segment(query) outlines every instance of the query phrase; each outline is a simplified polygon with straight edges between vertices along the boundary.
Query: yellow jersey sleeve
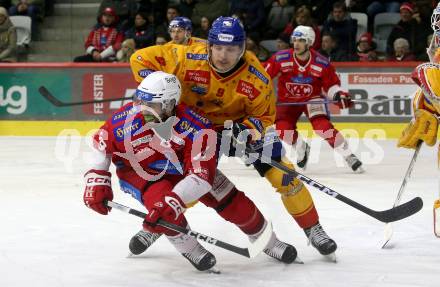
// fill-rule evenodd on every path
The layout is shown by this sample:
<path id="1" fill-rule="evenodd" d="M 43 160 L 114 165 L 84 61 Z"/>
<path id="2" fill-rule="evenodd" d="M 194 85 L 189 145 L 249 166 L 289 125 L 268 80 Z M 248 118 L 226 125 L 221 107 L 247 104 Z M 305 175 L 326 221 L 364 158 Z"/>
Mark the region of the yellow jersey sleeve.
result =
<path id="1" fill-rule="evenodd" d="M 130 66 L 135 80 L 139 83 L 150 73 L 154 71 L 161 71 L 176 75 L 183 63 L 186 46 L 171 44 L 166 44 L 164 45 L 160 45 L 148 47 L 137 51 L 130 57 Z"/>
<path id="2" fill-rule="evenodd" d="M 426 110 L 433 114 L 438 115 L 440 115 L 436 110 L 434 106 L 425 98 L 425 96 L 422 91 L 421 88 L 418 88 L 414 95 L 412 104 L 414 113 L 418 110 L 421 109 Z"/>
<path id="3" fill-rule="evenodd" d="M 248 105 L 246 109 L 249 116 L 246 118 L 255 117 L 259 118 L 263 125 L 264 129 L 271 126 L 275 123 L 276 110 L 276 98 L 273 87 L 273 83 L 271 78 L 254 54 L 250 52 L 246 52 L 245 57 L 246 61 L 250 64 L 247 72 L 257 78 L 254 83 L 256 89 L 260 91 L 260 95 L 253 100 L 248 97 Z"/>

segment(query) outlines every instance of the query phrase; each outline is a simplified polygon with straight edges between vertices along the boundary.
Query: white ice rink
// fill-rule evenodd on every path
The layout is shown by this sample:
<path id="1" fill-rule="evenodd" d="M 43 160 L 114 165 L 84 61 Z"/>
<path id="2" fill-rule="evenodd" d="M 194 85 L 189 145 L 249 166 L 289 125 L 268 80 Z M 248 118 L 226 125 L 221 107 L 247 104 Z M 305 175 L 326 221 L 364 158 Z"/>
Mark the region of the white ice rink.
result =
<path id="1" fill-rule="evenodd" d="M 323 226 L 338 244 L 337 263 L 328 262 L 311 247 L 307 245 L 306 237 L 282 206 L 282 202 L 266 181 L 258 177 L 255 171 L 233 161 L 221 164 L 221 168 L 260 208 L 266 217 L 271 219 L 279 238 L 294 245 L 305 264 L 282 265 L 264 254 L 250 260 L 210 245 L 203 244 L 217 256 L 217 267 L 222 271 L 221 275 L 199 273 L 174 249 L 166 239 L 162 237 L 146 254 L 133 258 L 127 258 L 129 238 L 141 227 L 141 219 L 115 210 L 107 216 L 100 215 L 85 207 L 82 200 L 83 189 L 82 176 L 87 166 L 82 156 L 87 152 L 83 139 L 79 139 L 82 148 L 78 151 L 73 144 L 68 151 L 56 146 L 56 138 L 1 137 L 0 145 L 0 287 L 51 287 L 174 286 L 287 286 L 296 287 L 319 286 L 390 286 L 440 286 L 440 239 L 433 235 L 432 205 L 438 194 L 436 159 L 436 149 L 423 146 L 410 181 L 407 186 L 402 202 L 419 195 L 424 201 L 424 208 L 413 216 L 394 224 L 394 235 L 387 250 L 380 249 L 383 238 L 384 224 L 319 191 L 311 189 Z M 317 146 L 322 140 L 316 139 L 312 157 L 306 175 L 373 209 L 380 210 L 391 208 L 413 152 L 395 147 L 395 141 L 378 141 L 375 150 L 363 142 L 355 152 L 365 161 L 366 174 L 355 175 L 346 167 L 338 167 L 329 148 L 323 144 L 318 161 Z M 232 225 L 223 221 L 211 210 L 200 204 L 186 212 L 192 229 L 244 247 L 248 240 Z M 141 205 L 120 191 L 114 181 L 115 201 L 140 209 Z"/>

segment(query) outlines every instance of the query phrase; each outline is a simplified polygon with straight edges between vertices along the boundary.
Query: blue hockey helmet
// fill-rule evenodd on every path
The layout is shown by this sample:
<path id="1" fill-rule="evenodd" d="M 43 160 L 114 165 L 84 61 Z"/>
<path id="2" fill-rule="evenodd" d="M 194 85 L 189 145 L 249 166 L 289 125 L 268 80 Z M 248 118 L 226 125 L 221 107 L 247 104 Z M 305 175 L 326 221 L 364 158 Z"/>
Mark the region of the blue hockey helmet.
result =
<path id="1" fill-rule="evenodd" d="M 178 16 L 180 17 L 175 17 L 170 23 L 168 28 L 170 29 L 175 27 L 179 27 L 184 29 L 188 31 L 192 31 L 192 23 L 190 19 L 186 17 L 182 17 Z"/>
<path id="2" fill-rule="evenodd" d="M 232 17 L 227 17 L 219 16 L 213 23 L 208 35 L 208 44 L 225 45 L 243 45 L 246 39 L 244 28 L 239 19 Z"/>

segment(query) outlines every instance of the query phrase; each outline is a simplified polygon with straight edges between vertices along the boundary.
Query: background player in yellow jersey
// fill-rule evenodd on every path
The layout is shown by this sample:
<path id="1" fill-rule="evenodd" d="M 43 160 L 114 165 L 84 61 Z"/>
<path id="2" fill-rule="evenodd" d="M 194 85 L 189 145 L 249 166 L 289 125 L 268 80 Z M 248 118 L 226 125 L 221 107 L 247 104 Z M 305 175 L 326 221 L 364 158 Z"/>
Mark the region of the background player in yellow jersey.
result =
<path id="1" fill-rule="evenodd" d="M 245 32 L 239 20 L 231 17 L 220 17 L 213 22 L 209 34 L 207 44 L 193 44 L 188 46 L 169 44 L 162 46 L 154 46 L 139 50 L 131 57 L 131 68 L 137 82 L 141 82 L 143 78 L 152 71 L 159 70 L 174 74 L 178 77 L 182 84 L 182 94 L 181 101 L 196 110 L 201 110 L 204 115 L 211 120 L 218 130 L 222 130 L 226 121 L 234 121 L 232 129 L 235 137 L 243 130 L 252 130 L 258 143 L 258 134 L 275 134 L 265 129 L 274 125 L 275 116 L 275 98 L 271 79 L 255 56 L 251 53 L 245 51 Z M 311 243 L 321 254 L 326 255 L 334 253 L 337 248 L 336 244 L 325 232 L 319 222 L 319 217 L 310 194 L 301 181 L 292 178 L 266 163 L 257 160 L 253 164 L 261 176 L 265 177 L 280 194 L 285 207 L 304 231 Z M 272 159 L 279 162 L 288 167 L 294 169 L 293 164 L 286 159 L 280 142 L 275 135 L 273 141 Z M 152 242 L 150 236 L 143 239 L 146 249 Z"/>
<path id="2" fill-rule="evenodd" d="M 414 117 L 402 133 L 401 137 L 399 138 L 398 145 L 400 147 L 415 149 L 419 142 L 423 140 L 427 145 L 432 146 L 437 142 L 438 123 L 440 115 L 440 44 L 440 2 L 433 12 L 431 19 L 431 25 L 434 32 L 431 43 L 427 50 L 428 55 L 432 63 L 425 63 L 416 67 L 412 75 L 413 80 L 418 84 L 420 88 L 416 92 L 413 99 L 413 105 Z M 434 231 L 437 237 L 440 237 L 440 193 L 439 198 L 434 203 Z M 438 161 L 438 165 L 440 169 L 440 146 L 439 144 Z"/>
<path id="3" fill-rule="evenodd" d="M 192 37 L 192 23 L 190 19 L 186 17 L 179 17 L 174 18 L 170 23 L 168 27 L 168 31 L 170 35 L 171 40 L 169 43 L 185 45 L 191 45 L 192 43 L 199 42 L 205 43 L 206 41 L 203 39 L 195 37 Z"/>

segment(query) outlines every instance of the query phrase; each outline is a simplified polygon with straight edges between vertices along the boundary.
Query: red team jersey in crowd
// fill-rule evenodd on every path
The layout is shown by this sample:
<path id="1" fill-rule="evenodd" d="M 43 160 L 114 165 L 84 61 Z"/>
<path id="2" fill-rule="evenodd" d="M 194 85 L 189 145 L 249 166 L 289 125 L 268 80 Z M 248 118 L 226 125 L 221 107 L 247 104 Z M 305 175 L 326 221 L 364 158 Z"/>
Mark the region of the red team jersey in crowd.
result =
<path id="1" fill-rule="evenodd" d="M 278 102 L 303 102 L 311 99 L 320 97 L 324 94 L 328 93 L 330 88 L 333 86 L 339 90 L 340 81 L 333 66 L 330 64 L 329 60 L 312 49 L 310 49 L 310 57 L 308 61 L 303 64 L 293 57 L 293 48 L 276 52 L 265 64 L 266 70 L 272 79 L 279 75 L 277 89 L 278 87 Z"/>
<path id="2" fill-rule="evenodd" d="M 121 188 L 124 192 L 129 193 L 137 199 L 142 202 L 140 191 L 145 190 L 151 180 L 142 177 L 149 176 L 156 176 L 163 173 L 157 180 L 165 178 L 176 183 L 189 174 L 194 174 L 212 184 L 215 175 L 216 165 L 215 147 L 216 137 L 212 138 L 212 142 L 207 143 L 207 136 L 202 136 L 202 129 L 208 129 L 211 124 L 209 120 L 194 112 L 182 103 L 176 107 L 176 115 L 178 122 L 174 125 L 173 134 L 170 140 L 165 142 L 150 129 L 144 127 L 146 123 L 142 114 L 136 112 L 131 103 L 127 104 L 114 113 L 104 124 L 94 136 L 94 147 L 110 156 L 116 167 L 116 171 L 120 181 Z"/>

